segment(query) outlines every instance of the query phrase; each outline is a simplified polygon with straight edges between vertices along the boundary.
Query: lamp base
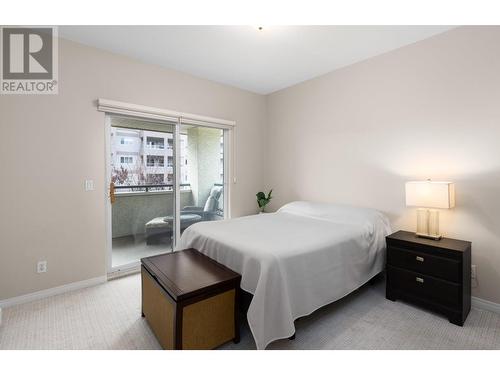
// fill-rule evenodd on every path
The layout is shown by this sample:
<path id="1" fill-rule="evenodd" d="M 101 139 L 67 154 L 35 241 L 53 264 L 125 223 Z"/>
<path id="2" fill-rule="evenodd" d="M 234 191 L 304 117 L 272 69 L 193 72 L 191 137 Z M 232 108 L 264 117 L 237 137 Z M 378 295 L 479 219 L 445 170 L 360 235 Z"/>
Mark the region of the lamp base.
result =
<path id="1" fill-rule="evenodd" d="M 424 233 L 420 233 L 416 232 L 416 236 L 418 237 L 431 239 L 436 240 L 440 240 L 442 237 L 442 235 L 435 235 Z"/>
<path id="2" fill-rule="evenodd" d="M 439 230 L 439 211 L 435 210 L 428 209 L 422 208 L 417 209 L 417 229 L 416 233 L 417 237 L 426 238 L 436 240 L 440 240 L 442 237 Z"/>

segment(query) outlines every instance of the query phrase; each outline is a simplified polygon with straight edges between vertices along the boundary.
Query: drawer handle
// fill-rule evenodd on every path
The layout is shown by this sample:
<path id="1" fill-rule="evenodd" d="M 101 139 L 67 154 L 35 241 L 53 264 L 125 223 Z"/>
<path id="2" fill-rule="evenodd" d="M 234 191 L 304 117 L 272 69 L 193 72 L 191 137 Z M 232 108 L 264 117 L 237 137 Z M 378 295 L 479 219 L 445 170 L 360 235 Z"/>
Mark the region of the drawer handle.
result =
<path id="1" fill-rule="evenodd" d="M 420 256 L 416 256 L 416 260 L 420 262 L 424 262 L 424 258 Z"/>
<path id="2" fill-rule="evenodd" d="M 419 277 L 416 277 L 416 281 L 420 283 L 424 283 L 424 279 Z"/>

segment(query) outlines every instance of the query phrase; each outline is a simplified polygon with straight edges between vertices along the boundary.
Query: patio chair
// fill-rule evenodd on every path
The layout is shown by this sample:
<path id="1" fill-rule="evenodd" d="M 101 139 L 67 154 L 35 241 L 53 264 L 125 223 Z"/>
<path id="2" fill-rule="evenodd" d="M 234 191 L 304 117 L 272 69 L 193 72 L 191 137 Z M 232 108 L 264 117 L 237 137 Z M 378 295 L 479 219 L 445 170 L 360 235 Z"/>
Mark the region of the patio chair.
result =
<path id="1" fill-rule="evenodd" d="M 186 206 L 181 210 L 180 217 L 181 231 L 193 224 L 200 221 L 208 221 L 219 220 L 223 218 L 218 208 L 219 204 L 219 200 L 222 194 L 223 189 L 223 185 L 214 185 L 211 190 L 204 207 L 192 206 Z M 163 239 L 172 237 L 173 227 L 173 218 L 172 214 L 167 216 L 154 218 L 145 224 L 146 242 L 149 245 L 161 242 Z"/>
<path id="2" fill-rule="evenodd" d="M 205 204 L 203 207 L 199 206 L 186 206 L 181 210 L 181 214 L 191 214 L 200 215 L 204 221 L 220 220 L 222 217 L 221 212 L 219 209 L 219 201 L 222 195 L 223 189 L 223 185 L 215 184 L 212 188 Z"/>

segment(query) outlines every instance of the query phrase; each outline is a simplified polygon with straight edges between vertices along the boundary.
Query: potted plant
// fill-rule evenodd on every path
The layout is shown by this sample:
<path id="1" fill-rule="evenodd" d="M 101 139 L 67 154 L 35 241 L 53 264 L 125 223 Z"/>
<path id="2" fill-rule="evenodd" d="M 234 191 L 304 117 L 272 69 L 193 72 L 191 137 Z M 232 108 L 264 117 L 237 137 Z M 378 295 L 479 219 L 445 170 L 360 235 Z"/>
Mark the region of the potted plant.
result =
<path id="1" fill-rule="evenodd" d="M 272 189 L 271 189 L 266 197 L 265 193 L 261 192 L 256 193 L 257 201 L 260 211 L 260 213 L 263 213 L 267 204 L 271 201 L 272 198 L 271 193 L 272 195 Z"/>

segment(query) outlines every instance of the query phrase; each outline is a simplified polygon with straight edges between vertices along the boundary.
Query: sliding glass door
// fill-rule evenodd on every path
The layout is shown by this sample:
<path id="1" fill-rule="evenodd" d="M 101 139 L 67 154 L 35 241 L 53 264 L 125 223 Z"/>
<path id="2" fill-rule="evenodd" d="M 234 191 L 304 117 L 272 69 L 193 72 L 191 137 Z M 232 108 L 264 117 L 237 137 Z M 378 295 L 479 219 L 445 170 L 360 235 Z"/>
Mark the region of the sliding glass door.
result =
<path id="1" fill-rule="evenodd" d="M 121 116 L 109 116 L 109 181 L 111 212 L 111 270 L 120 270 L 137 264 L 141 258 L 166 252 L 172 250 L 174 245 L 175 221 L 175 140 L 174 133 L 176 123 L 156 122 Z"/>
<path id="2" fill-rule="evenodd" d="M 137 267 L 141 258 L 173 251 L 178 240 L 186 228 L 198 222 L 221 220 L 227 217 L 227 175 L 228 165 L 227 154 L 229 138 L 227 129 L 177 121 L 156 121 L 120 115 L 108 114 L 108 157 L 109 211 L 109 273 Z"/>

